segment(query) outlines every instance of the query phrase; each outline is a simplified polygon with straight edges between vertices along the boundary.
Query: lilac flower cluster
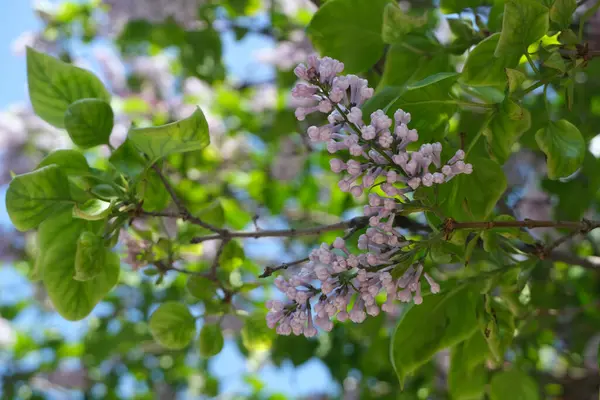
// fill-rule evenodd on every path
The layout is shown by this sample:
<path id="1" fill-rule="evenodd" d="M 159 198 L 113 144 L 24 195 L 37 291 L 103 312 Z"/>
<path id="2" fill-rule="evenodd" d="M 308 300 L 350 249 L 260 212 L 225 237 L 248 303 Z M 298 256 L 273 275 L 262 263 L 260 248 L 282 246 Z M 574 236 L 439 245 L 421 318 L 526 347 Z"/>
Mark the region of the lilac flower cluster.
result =
<path id="1" fill-rule="evenodd" d="M 378 182 L 387 197 L 372 193 L 368 197 L 368 203 L 364 208 L 364 215 L 369 217 L 369 227 L 358 239 L 357 248 L 364 252 L 357 255 L 350 253 L 344 238 L 337 238 L 331 246 L 324 244 L 311 252 L 308 263 L 289 279 L 279 276 L 274 284 L 290 301 L 286 304 L 277 300 L 268 301 L 267 325 L 283 335 L 295 334 L 310 337 L 317 334 L 317 327 L 329 332 L 333 327 L 332 319 L 362 323 L 368 315 L 377 316 L 381 311 L 390 312 L 394 310 L 394 301 L 423 303 L 421 280 L 426 281 L 431 293 L 438 293 L 441 289 L 419 261 L 403 271 L 394 270 L 402 257 L 412 254 L 413 242 L 405 238 L 394 226 L 394 219 L 402 209 L 406 194 L 422 186 L 428 187 L 447 182 L 458 174 L 471 174 L 473 166 L 464 162 L 465 153 L 460 149 L 445 165 L 441 160 L 442 147 L 440 143 L 424 144 L 414 152 L 407 149 L 418 140 L 418 132 L 408 127 L 412 115 L 398 109 L 391 119 L 381 109 L 372 113 L 368 124 L 364 122 L 361 107 L 375 93 L 366 80 L 354 75 L 341 76 L 344 64 L 329 57 L 319 58 L 313 55 L 308 58 L 308 65 L 299 65 L 293 72 L 307 83 L 298 83 L 292 91 L 294 97 L 302 101 L 302 105 L 296 109 L 296 118 L 303 120 L 310 114 L 318 112 L 327 114 L 328 123 L 321 126 L 310 126 L 307 133 L 312 142 L 325 142 L 329 153 L 348 152 L 347 161 L 336 158 L 330 161 L 332 172 L 343 174 L 339 182 L 339 189 L 358 197 Z M 375 298 L 385 292 L 385 301 L 380 305 Z"/>

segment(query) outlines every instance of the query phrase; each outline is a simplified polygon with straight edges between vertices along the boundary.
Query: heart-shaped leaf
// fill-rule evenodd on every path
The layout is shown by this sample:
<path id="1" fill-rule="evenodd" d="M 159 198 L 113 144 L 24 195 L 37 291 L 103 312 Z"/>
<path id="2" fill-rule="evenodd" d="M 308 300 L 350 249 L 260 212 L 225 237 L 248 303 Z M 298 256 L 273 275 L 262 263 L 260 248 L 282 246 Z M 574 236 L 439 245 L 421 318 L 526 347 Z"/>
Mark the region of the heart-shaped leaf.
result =
<path id="1" fill-rule="evenodd" d="M 110 95 L 100 80 L 91 72 L 74 66 L 28 47 L 27 52 L 27 76 L 30 99 L 35 113 L 44 120 L 54 126 L 60 128 L 64 128 L 65 113 L 70 105 L 76 101 L 87 98 L 92 98 L 110 101 Z"/>
<path id="2" fill-rule="evenodd" d="M 14 226 L 22 232 L 36 227 L 47 218 L 73 205 L 73 201 L 71 197 L 68 178 L 57 165 L 50 165 L 32 172 L 16 176 L 11 182 L 6 194 L 6 205 L 9 216 Z"/>
<path id="3" fill-rule="evenodd" d="M 65 126 L 69 135 L 75 144 L 84 149 L 91 148 L 100 145 L 109 143 L 109 137 L 112 131 L 114 122 L 114 115 L 111 106 L 106 102 L 100 99 L 82 99 L 71 104 L 68 108 L 65 114 Z"/>

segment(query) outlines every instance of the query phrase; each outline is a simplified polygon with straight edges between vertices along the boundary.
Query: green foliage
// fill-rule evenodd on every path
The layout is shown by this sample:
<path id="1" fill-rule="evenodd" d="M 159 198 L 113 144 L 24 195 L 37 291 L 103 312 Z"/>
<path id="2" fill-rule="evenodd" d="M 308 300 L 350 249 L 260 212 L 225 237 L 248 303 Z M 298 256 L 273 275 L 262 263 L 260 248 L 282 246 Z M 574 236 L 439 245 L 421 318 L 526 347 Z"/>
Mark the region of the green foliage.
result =
<path id="1" fill-rule="evenodd" d="M 265 323 L 266 317 L 266 313 L 260 311 L 255 313 L 254 313 L 245 319 L 241 334 L 243 345 L 250 351 L 263 351 L 270 348 L 275 338 L 275 334 L 273 330 L 269 328 Z"/>
<path id="2" fill-rule="evenodd" d="M 104 144 L 108 144 L 110 135 L 113 129 L 114 117 L 112 109 L 108 103 L 100 99 L 82 99 L 74 102 L 66 109 L 64 120 L 64 125 L 71 138 L 76 145 L 84 149 L 93 147 Z"/>
<path id="3" fill-rule="evenodd" d="M 502 103 L 497 111 L 493 115 L 484 130 L 484 134 L 487 139 L 490 153 L 499 163 L 503 164 L 508 158 L 512 152 L 513 145 L 518 142 L 521 135 L 529 130 L 531 126 L 531 116 L 529 111 L 511 100 L 507 99 Z"/>
<path id="4" fill-rule="evenodd" d="M 217 324 L 210 324 L 206 323 L 202 328 L 199 335 L 199 349 L 201 357 L 209 358 L 216 355 L 221 352 L 224 344 L 224 339 L 222 334 L 221 327 Z"/>
<path id="5" fill-rule="evenodd" d="M 471 86 L 495 86 L 503 90 L 507 83 L 506 68 L 514 68 L 517 66 L 520 56 L 519 54 L 510 54 L 495 56 L 494 55 L 500 39 L 500 34 L 497 33 L 487 38 L 478 44 L 469 54 L 461 75 L 461 82 Z"/>
<path id="6" fill-rule="evenodd" d="M 440 5 L 442 12 L 447 14 L 458 13 L 462 11 L 467 8 L 474 8 L 480 6 L 484 4 L 489 3 L 489 1 L 483 0 L 441 0 Z"/>
<path id="7" fill-rule="evenodd" d="M 551 242 L 570 229 L 530 230 L 530 221 L 517 221 L 514 216 L 533 211 L 577 225 L 584 217 L 597 219 L 600 162 L 592 153 L 600 119 L 597 53 L 584 28 L 600 5 L 595 3 L 574 20 L 575 0 L 412 0 L 408 9 L 392 1 L 324 0 L 314 12 L 273 2 L 265 19 L 259 0 L 234 0 L 198 5 L 196 22 L 183 24 L 178 14 L 150 21 L 135 19 L 119 28 L 112 47 L 125 64 L 126 86 L 116 81 L 102 59 L 103 78 L 115 92 L 115 101 L 92 73 L 31 49 L 26 50 L 30 99 L 37 116 L 69 135 L 79 150 L 47 150 L 42 124 L 22 124 L 30 130 L 28 141 L 8 150 L 26 154 L 35 171 L 14 176 L 6 191 L 6 207 L 13 226 L 29 236 L 8 232 L 11 268 L 44 286 L 32 299 L 0 303 L 0 329 L 7 324 L 18 330 L 13 344 L 2 341 L 8 368 L 0 372 L 2 398 L 40 398 L 39 375 L 51 378 L 66 358 L 78 358 L 87 382 L 72 390 L 84 397 L 121 398 L 124 378 L 134 382 L 136 398 L 222 396 L 210 358 L 224 350 L 224 331 L 249 364 L 243 396 L 253 399 L 281 399 L 253 371 L 264 364 L 298 367 L 317 357 L 330 374 L 332 386 L 349 387 L 362 398 L 538 399 L 560 397 L 585 388 L 566 371 L 586 371 L 588 340 L 599 328 L 600 315 L 595 310 L 599 281 L 594 267 L 598 254 L 597 232 L 574 229 L 572 240 Z M 406 242 L 391 255 L 394 279 L 418 262 L 429 275 L 420 279 L 423 304 L 400 305 L 399 312 L 370 315 L 361 325 L 337 318 L 330 333 L 321 329 L 315 338 L 278 335 L 266 325 L 265 297 L 272 298 L 273 280 L 257 276 L 292 276 L 307 264 L 281 265 L 282 260 L 306 257 L 310 250 L 346 234 L 348 252 L 361 255 L 356 239 L 377 229 L 358 220 L 320 230 L 312 227 L 337 223 L 360 212 L 370 193 L 382 194 L 387 176 L 382 175 L 357 198 L 339 190 L 340 174 L 331 174 L 327 146 L 307 140 L 306 127 L 327 124 L 318 112 L 297 123 L 289 101 L 289 90 L 296 80 L 288 62 L 305 62 L 308 46 L 299 35 L 305 27 L 315 49 L 345 63 L 345 71 L 369 80 L 376 93 L 362 108 L 363 120 L 380 108 L 391 117 L 399 107 L 412 115 L 409 127 L 418 130 L 419 141 L 408 146 L 409 153 L 428 141 L 442 143 L 441 166 L 461 148 L 474 171 L 396 198 L 399 203 L 393 226 Z M 41 12 L 45 26 L 39 37 L 58 45 L 60 60 L 72 60 L 71 44 L 86 47 L 101 36 L 98 2 L 64 2 L 54 10 Z M 265 88 L 253 79 L 242 81 L 223 61 L 223 38 L 245 47 L 247 39 L 269 37 L 277 51 L 277 70 Z M 42 313 L 47 299 L 65 320 L 81 320 L 103 303 L 85 325 L 86 337 L 68 341 L 53 329 L 23 330 L 19 318 L 24 310 Z M 107 145 L 114 127 L 116 142 L 124 120 L 132 124 L 125 141 L 116 150 Z M 277 236 L 278 245 L 262 252 L 260 238 Z M 191 103 L 201 105 L 189 118 L 173 122 Z M 373 142 L 361 165 L 376 153 L 391 155 Z M 450 352 L 449 369 L 434 356 L 444 349 Z M 355 284 L 353 268 L 334 277 Z M 31 355 L 44 360 L 34 369 L 23 369 Z M 208 119 L 216 126 L 213 145 L 209 146 Z M 387 298 L 383 290 L 374 300 L 379 310 Z M 370 265 L 371 277 L 389 264 Z M 401 170 L 392 159 L 382 170 Z M 538 171 L 546 157 L 548 178 Z M 315 280 L 301 290 L 319 290 Z M 347 150 L 335 155 L 347 163 Z M 450 31 L 436 31 L 441 21 Z M 196 343 L 196 324 L 202 326 Z M 354 297 L 347 311 L 358 305 Z"/>
<path id="8" fill-rule="evenodd" d="M 505 0 L 502 29 L 500 37 L 495 53 L 497 57 L 518 55 L 516 56 L 520 56 L 526 51 L 528 46 L 538 40 L 545 35 L 549 27 L 549 11 L 547 7 L 536 0 Z"/>
<path id="9" fill-rule="evenodd" d="M 68 176 L 80 176 L 88 174 L 90 172 L 90 168 L 86 159 L 82 153 L 76 150 L 55 150 L 43 159 L 37 167 L 36 169 L 38 169 L 54 164 L 60 167 L 61 172 Z"/>
<path id="10" fill-rule="evenodd" d="M 154 311 L 150 317 L 149 324 L 150 332 L 157 342 L 166 348 L 174 350 L 179 350 L 188 346 L 196 335 L 195 320 L 186 305 L 177 302 L 171 301 L 162 304 Z"/>
<path id="11" fill-rule="evenodd" d="M 143 153 L 149 158 L 151 163 L 175 153 L 180 153 L 201 150 L 208 145 L 210 141 L 207 122 L 201 110 L 198 107 L 195 112 L 188 118 L 162 126 L 143 128 L 134 128 L 129 131 L 128 138 L 133 146 Z"/>
<path id="12" fill-rule="evenodd" d="M 382 38 L 384 43 L 391 44 L 402 43 L 406 35 L 407 34 L 424 26 L 427 22 L 427 15 L 425 15 L 418 17 L 407 15 L 397 4 L 390 3 L 385 6 L 383 19 Z"/>
<path id="13" fill-rule="evenodd" d="M 90 231 L 85 231 L 78 237 L 75 258 L 75 272 L 73 279 L 80 281 L 87 281 L 96 277 L 101 274 L 106 262 L 106 251 L 104 247 L 104 243 L 103 238 Z"/>
<path id="14" fill-rule="evenodd" d="M 110 102 L 110 95 L 100 80 L 90 72 L 63 62 L 45 54 L 36 51 L 31 48 L 27 48 L 27 70 L 29 94 L 35 113 L 49 123 L 59 128 L 65 127 L 65 114 L 71 104 L 81 99 L 98 99 Z"/>
<path id="15" fill-rule="evenodd" d="M 569 27 L 571 23 L 572 17 L 574 13 L 577 8 L 577 0 L 555 0 L 552 5 L 550 9 L 549 17 L 552 22 L 556 23 L 557 27 L 562 30 Z"/>
<path id="16" fill-rule="evenodd" d="M 440 350 L 454 345 L 470 337 L 477 328 L 476 305 L 476 294 L 469 287 L 463 287 L 447 293 L 434 296 L 425 297 L 421 305 L 409 308 L 398 324 L 393 336 L 391 346 L 391 360 L 399 380 L 403 383 L 407 376 L 430 359 Z M 427 318 L 422 317 L 427 314 Z"/>
<path id="17" fill-rule="evenodd" d="M 6 205 L 8 213 L 14 226 L 19 230 L 24 231 L 35 228 L 47 218 L 72 206 L 74 202 L 71 198 L 68 179 L 56 164 L 44 167 L 32 172 L 17 176 L 12 180 L 6 194 Z"/>
<path id="18" fill-rule="evenodd" d="M 322 53 L 344 62 L 346 73 L 355 73 L 367 70 L 381 58 L 384 48 L 384 43 L 381 37 L 384 7 L 389 4 L 390 0 L 374 0 L 367 3 L 361 0 L 331 0 L 322 5 L 315 14 L 307 28 L 308 33 L 314 46 Z"/>
<path id="19" fill-rule="evenodd" d="M 78 219 L 73 219 L 70 212 L 63 211 L 52 215 L 41 224 L 38 230 L 38 246 L 40 253 L 36 266 L 53 305 L 63 318 L 70 320 L 80 320 L 87 316 L 93 309 L 116 284 L 119 277 L 120 264 L 118 256 L 114 253 L 106 252 L 105 259 L 102 266 L 92 258 L 94 252 L 100 251 L 98 243 L 95 239 L 87 249 L 83 249 L 78 242 L 82 233 L 90 230 L 94 232 L 102 225 L 98 222 L 94 223 Z M 75 275 L 89 277 L 88 273 L 96 274 L 98 269 L 102 269 L 95 277 L 82 281 L 74 279 Z"/>
<path id="20" fill-rule="evenodd" d="M 187 288 L 190 294 L 196 298 L 204 300 L 208 300 L 214 297 L 216 293 L 217 287 L 215 283 L 211 280 L 205 277 L 201 276 L 191 276 L 187 282 Z"/>
<path id="21" fill-rule="evenodd" d="M 537 400 L 540 398 L 539 394 L 539 390 L 534 380 L 523 372 L 514 369 L 495 374 L 492 378 L 490 390 L 490 400 Z"/>
<path id="22" fill-rule="evenodd" d="M 111 210 L 111 203 L 98 199 L 91 199 L 80 205 L 75 205 L 73 209 L 73 217 L 92 221 L 101 220 L 105 218 L 110 214 Z"/>
<path id="23" fill-rule="evenodd" d="M 551 180 L 569 176 L 575 172 L 580 167 L 585 155 L 586 149 L 585 142 L 578 128 L 567 120 L 561 120 L 556 122 L 550 121 L 546 127 L 539 130 L 535 135 L 536 141 L 541 149 L 547 156 L 548 176 Z"/>
<path id="24" fill-rule="evenodd" d="M 488 346 L 483 334 L 477 331 L 468 339 L 458 344 L 452 348 L 451 353 L 450 367 L 448 377 L 448 388 L 453 399 L 469 400 L 470 399 L 480 399 L 484 393 L 487 382 L 487 374 L 483 365 L 488 355 Z"/>
<path id="25" fill-rule="evenodd" d="M 450 96 L 450 89 L 456 81 L 458 74 L 454 73 L 439 73 L 409 85 L 401 93 L 396 100 L 392 102 L 388 109 L 392 115 L 395 110 L 400 109 L 411 113 L 414 122 L 411 126 L 418 130 L 420 139 L 424 142 L 438 140 L 441 135 L 440 129 L 448 120 L 457 109 L 456 101 Z"/>
<path id="26" fill-rule="evenodd" d="M 506 178 L 500 165 L 496 162 L 488 158 L 478 157 L 472 157 L 468 159 L 473 166 L 473 173 L 469 175 L 461 175 L 454 178 L 451 183 L 440 189 L 441 194 L 437 196 L 440 206 L 442 206 L 448 215 L 452 215 L 456 220 L 463 221 L 483 220 L 487 218 L 493 210 L 496 204 L 504 192 L 507 185 Z M 433 193 L 427 190 L 429 199 L 433 199 Z M 488 189 L 484 191 L 477 190 L 473 188 L 484 187 Z"/>

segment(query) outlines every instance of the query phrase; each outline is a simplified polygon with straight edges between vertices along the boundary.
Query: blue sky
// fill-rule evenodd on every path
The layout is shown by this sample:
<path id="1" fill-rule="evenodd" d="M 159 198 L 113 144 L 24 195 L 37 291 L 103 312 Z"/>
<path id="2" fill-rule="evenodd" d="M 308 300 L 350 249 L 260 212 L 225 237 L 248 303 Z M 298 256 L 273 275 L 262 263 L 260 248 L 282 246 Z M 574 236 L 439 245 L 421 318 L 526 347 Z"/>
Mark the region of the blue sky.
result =
<path id="1" fill-rule="evenodd" d="M 2 24 L 0 24 L 0 61 L 0 76 L 2 79 L 2 83 L 0 91 L 0 108 L 4 108 L 10 104 L 26 100 L 26 84 L 25 57 L 14 55 L 11 49 L 12 42 L 23 32 L 36 29 L 40 24 L 33 12 L 30 1 L 24 0 L 2 0 L 2 13 L 10 17 L 2 19 Z"/>

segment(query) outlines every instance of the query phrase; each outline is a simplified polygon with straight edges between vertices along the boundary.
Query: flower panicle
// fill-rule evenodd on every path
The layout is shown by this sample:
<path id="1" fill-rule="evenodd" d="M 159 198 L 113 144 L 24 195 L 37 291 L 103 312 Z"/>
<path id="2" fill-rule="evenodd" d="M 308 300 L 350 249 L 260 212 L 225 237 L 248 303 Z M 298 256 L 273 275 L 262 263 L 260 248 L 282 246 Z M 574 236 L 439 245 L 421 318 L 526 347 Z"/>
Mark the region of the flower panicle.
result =
<path id="1" fill-rule="evenodd" d="M 423 144 L 416 150 L 412 150 L 419 138 L 417 130 L 409 128 L 411 114 L 400 109 L 396 110 L 391 118 L 382 109 L 372 112 L 366 124 L 361 108 L 374 94 L 367 81 L 355 75 L 340 75 L 345 65 L 334 58 L 311 55 L 306 63 L 296 67 L 294 73 L 302 80 L 292 89 L 292 96 L 303 101 L 294 114 L 300 122 L 313 112 L 327 114 L 327 123 L 321 126 L 310 126 L 306 133 L 312 142 L 325 144 L 330 153 L 347 152 L 350 157 L 330 159 L 330 169 L 341 176 L 338 187 L 358 198 L 376 183 L 380 183 L 384 196 L 373 193 L 368 195 L 368 204 L 363 207 L 364 215 L 369 217 L 367 230 L 358 237 L 357 247 L 362 253 L 353 255 L 346 245 L 346 240 L 338 237 L 330 246 L 325 243 L 310 253 L 309 262 L 287 280 L 282 276 L 276 277 L 275 286 L 287 297 L 288 303 L 271 299 L 268 304 L 267 325 L 283 335 L 295 334 L 310 337 L 317 335 L 317 327 L 327 332 L 333 328 L 333 319 L 361 323 L 369 316 L 377 316 L 381 311 L 394 312 L 396 301 L 421 304 L 423 300 L 421 282 L 425 279 L 431 293 L 439 293 L 440 287 L 420 262 L 409 266 L 398 279 L 392 275 L 400 257 L 410 254 L 412 242 L 404 237 L 394 225 L 397 214 L 402 211 L 406 195 L 422 186 L 429 187 L 447 182 L 460 174 L 471 174 L 473 166 L 465 162 L 465 152 L 459 149 L 445 164 L 441 161 L 442 147 L 440 142 Z M 380 305 L 375 299 L 384 293 L 386 300 Z"/>

